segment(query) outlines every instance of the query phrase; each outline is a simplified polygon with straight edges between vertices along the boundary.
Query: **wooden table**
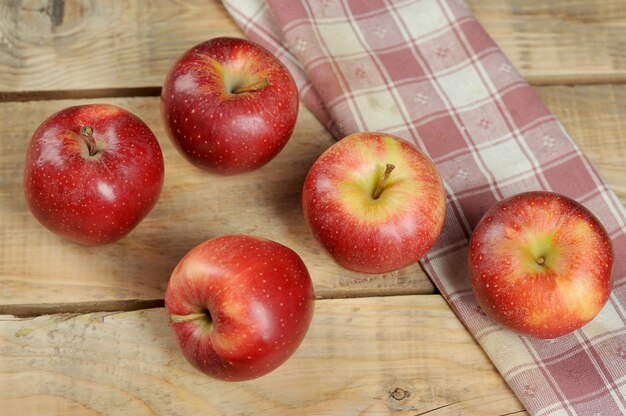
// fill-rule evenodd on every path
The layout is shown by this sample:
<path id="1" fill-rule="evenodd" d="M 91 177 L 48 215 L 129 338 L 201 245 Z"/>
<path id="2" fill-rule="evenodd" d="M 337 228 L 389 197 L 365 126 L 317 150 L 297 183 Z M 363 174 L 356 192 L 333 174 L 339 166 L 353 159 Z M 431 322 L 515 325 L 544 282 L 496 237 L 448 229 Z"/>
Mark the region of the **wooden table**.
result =
<path id="1" fill-rule="evenodd" d="M 195 415 L 214 414 L 380 414 L 433 415 L 446 414 L 521 414 L 526 412 L 484 354 L 418 266 L 387 275 L 367 276 L 340 270 L 313 241 L 303 223 L 299 194 L 309 165 L 334 141 L 303 106 L 293 138 L 275 161 L 256 172 L 222 179 L 204 174 L 185 162 L 169 143 L 160 122 L 158 92 L 168 68 L 179 54 L 197 42 L 219 35 L 242 35 L 217 0 L 122 0 L 93 2 L 76 0 L 0 1 L 0 368 L 0 413 L 8 415 L 51 414 Z M 229 384 L 212 380 L 191 369 L 177 349 L 162 308 L 163 291 L 172 268 L 186 251 L 207 238 L 229 233 L 244 233 L 268 237 L 296 249 L 311 271 L 319 298 L 311 331 L 296 354 L 276 372 L 255 381 Z M 63 241 L 42 228 L 29 213 L 22 195 L 22 171 L 26 144 L 37 125 L 53 112 L 70 105 L 104 101 L 121 106 L 139 115 L 155 132 L 163 148 L 166 165 L 166 182 L 159 204 L 131 235 L 116 244 L 99 248 L 85 248 Z M 471 7 L 487 29 L 577 141 L 622 201 L 626 201 L 626 4 L 621 0 L 470 0 Z"/>

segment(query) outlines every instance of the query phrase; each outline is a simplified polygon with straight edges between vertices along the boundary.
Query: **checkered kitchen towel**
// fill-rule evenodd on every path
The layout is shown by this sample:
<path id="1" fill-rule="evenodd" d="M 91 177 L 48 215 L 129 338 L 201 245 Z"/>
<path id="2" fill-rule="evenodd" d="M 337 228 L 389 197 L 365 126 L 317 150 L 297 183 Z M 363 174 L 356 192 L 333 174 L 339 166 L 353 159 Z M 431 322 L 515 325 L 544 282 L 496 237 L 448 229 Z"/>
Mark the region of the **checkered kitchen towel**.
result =
<path id="1" fill-rule="evenodd" d="M 227 9 L 250 38 L 266 46 L 290 68 L 299 86 L 303 101 L 338 138 L 357 131 L 384 131 L 407 139 L 431 157 L 438 167 L 448 192 L 446 222 L 441 238 L 423 261 L 424 268 L 462 321 L 473 334 L 528 410 L 536 415 L 626 415 L 626 251 L 625 210 L 560 124 L 542 103 L 460 0 L 267 0 L 224 0 Z M 579 200 L 600 218 L 613 240 L 616 255 L 614 292 L 597 319 L 581 330 L 555 340 L 535 340 L 517 335 L 496 325 L 483 314 L 472 296 L 466 263 L 468 241 L 473 227 L 488 208 L 501 199 L 526 190 L 552 190 Z"/>

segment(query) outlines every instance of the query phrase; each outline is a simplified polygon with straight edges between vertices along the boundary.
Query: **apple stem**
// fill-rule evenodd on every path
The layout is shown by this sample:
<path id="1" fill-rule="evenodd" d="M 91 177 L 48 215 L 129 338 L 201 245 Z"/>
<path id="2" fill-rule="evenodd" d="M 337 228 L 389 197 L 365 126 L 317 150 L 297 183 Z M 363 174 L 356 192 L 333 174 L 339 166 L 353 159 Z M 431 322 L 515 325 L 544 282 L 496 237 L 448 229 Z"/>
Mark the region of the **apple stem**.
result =
<path id="1" fill-rule="evenodd" d="M 382 176 L 378 182 L 375 190 L 374 191 L 372 196 L 375 200 L 379 198 L 384 188 L 385 184 L 394 168 L 395 168 L 395 165 L 391 164 L 388 163 Z"/>
<path id="2" fill-rule="evenodd" d="M 87 145 L 90 156 L 94 156 L 97 152 L 96 147 L 96 142 L 92 135 L 93 135 L 93 126 L 86 125 L 81 128 L 80 133 L 81 136 L 85 141 Z"/>
<path id="3" fill-rule="evenodd" d="M 171 314 L 169 317 L 171 322 L 173 323 L 190 321 L 202 319 L 206 319 L 208 314 L 204 313 L 194 313 L 192 314 L 187 315 L 183 315 Z"/>
<path id="4" fill-rule="evenodd" d="M 536 261 L 537 264 L 541 266 L 544 266 L 545 262 L 545 261 L 544 257 L 539 257 Z"/>
<path id="5" fill-rule="evenodd" d="M 253 92 L 261 89 L 270 84 L 267 78 L 264 78 L 248 86 L 237 88 L 232 91 L 233 94 L 237 94 L 249 92 Z"/>

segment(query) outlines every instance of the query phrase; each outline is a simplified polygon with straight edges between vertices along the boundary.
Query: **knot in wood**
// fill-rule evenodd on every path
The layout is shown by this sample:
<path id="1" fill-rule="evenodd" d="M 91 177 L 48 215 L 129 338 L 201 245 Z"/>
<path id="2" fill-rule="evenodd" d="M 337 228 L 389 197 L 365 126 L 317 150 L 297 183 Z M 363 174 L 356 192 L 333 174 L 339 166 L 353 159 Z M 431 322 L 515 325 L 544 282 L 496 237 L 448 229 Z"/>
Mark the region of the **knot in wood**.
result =
<path id="1" fill-rule="evenodd" d="M 411 394 L 410 391 L 404 389 L 400 387 L 396 387 L 393 391 L 390 391 L 390 397 L 396 400 L 400 401 L 410 397 Z"/>

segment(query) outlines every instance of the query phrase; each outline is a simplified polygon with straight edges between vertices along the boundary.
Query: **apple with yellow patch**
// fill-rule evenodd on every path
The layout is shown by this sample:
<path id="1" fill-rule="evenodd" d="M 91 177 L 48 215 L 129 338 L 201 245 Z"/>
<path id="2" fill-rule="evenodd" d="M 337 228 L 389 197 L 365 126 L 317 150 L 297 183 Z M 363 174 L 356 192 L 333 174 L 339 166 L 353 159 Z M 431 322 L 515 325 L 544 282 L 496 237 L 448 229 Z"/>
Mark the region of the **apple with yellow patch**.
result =
<path id="1" fill-rule="evenodd" d="M 518 333 L 539 338 L 555 338 L 571 332 L 585 325 L 595 317 L 607 301 L 610 294 L 612 282 L 611 276 L 614 256 L 611 241 L 598 219 L 579 203 L 559 194 L 548 192 L 527 192 L 503 200 L 490 209 L 479 222 L 472 235 L 469 250 L 469 271 L 471 282 L 477 301 L 484 311 L 498 323 Z"/>
<path id="2" fill-rule="evenodd" d="M 293 354 L 307 333 L 312 317 L 314 305 L 314 290 L 308 271 L 300 257 L 289 248 L 273 241 L 242 235 L 230 235 L 209 240 L 192 249 L 180 262 L 172 273 L 165 296 L 165 307 L 180 347 L 187 360 L 197 368 L 212 377 L 228 381 L 237 381 L 257 378 L 277 368 Z"/>
<path id="3" fill-rule="evenodd" d="M 438 171 L 430 159 L 407 142 L 390 134 L 367 132 L 350 135 L 332 146 L 314 163 L 305 181 L 303 192 L 303 206 L 305 219 L 314 236 L 339 264 L 351 270 L 367 273 L 383 273 L 397 270 L 417 262 L 435 243 L 443 227 L 445 212 L 445 194 Z"/>
<path id="4" fill-rule="evenodd" d="M 233 174 L 251 171 L 267 163 L 280 152 L 291 136 L 295 126 L 299 103 L 297 87 L 287 68 L 266 49 L 248 40 L 224 37 L 212 39 L 195 46 L 183 54 L 171 69 L 164 83 L 161 96 L 162 117 L 168 134 L 179 151 L 193 164 L 207 171 L 218 174 Z"/>

